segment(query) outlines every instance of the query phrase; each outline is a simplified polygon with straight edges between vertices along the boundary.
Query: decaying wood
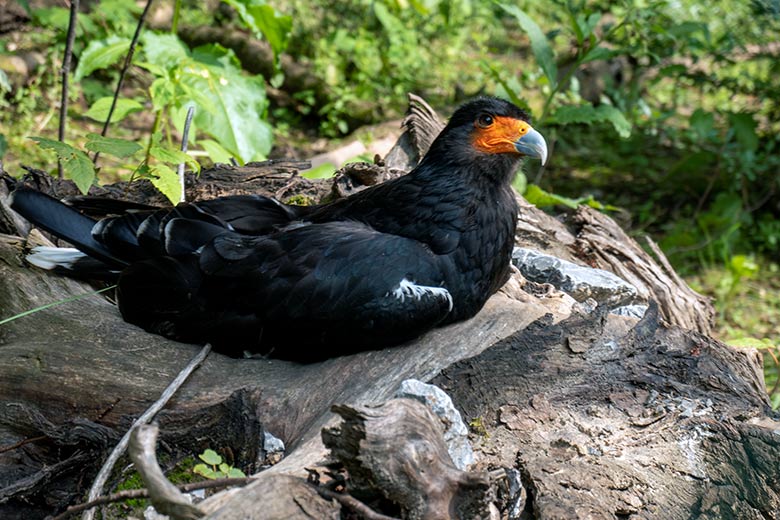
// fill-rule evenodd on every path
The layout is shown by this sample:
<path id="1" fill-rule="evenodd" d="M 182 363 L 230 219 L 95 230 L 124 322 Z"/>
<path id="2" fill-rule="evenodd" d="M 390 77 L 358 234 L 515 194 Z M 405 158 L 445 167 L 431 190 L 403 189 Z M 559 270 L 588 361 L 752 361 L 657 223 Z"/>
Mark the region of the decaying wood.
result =
<path id="1" fill-rule="evenodd" d="M 449 518 L 489 518 L 490 482 L 486 474 L 460 471 L 453 465 L 444 442 L 440 422 L 425 405 L 410 399 L 395 399 L 375 408 L 338 405 L 332 409 L 343 419 L 338 427 L 324 429 L 322 433 L 324 442 L 334 458 L 346 467 L 350 476 L 348 488 L 363 494 L 378 493 L 401 508 L 403 518 L 414 520 L 445 520 Z"/>
<path id="2" fill-rule="evenodd" d="M 709 304 L 690 292 L 661 256 L 655 261 L 606 217 L 584 210 L 557 220 L 525 204 L 521 208 L 518 242 L 584 265 L 598 265 L 647 288 L 647 300 L 658 300 L 642 321 L 590 311 L 559 292 L 540 289 L 516 277 L 473 319 L 436 330 L 406 345 L 303 365 L 270 359 L 234 359 L 212 354 L 159 415 L 161 444 L 171 459 L 215 448 L 234 465 L 258 477 L 248 487 L 218 492 L 197 506 L 212 519 L 339 518 L 347 508 L 307 481 L 308 469 L 324 476 L 343 465 L 345 488 L 380 514 L 405 518 L 780 518 L 780 420 L 769 408 L 757 353 L 733 349 L 706 337 Z M 101 459 L 200 347 L 167 341 L 121 321 L 114 305 L 102 295 L 93 295 L 0 325 L 0 518 L 39 518 L 80 500 Z M 246 192 L 305 196 L 317 202 L 331 196 L 331 184 L 300 179 L 295 162 L 253 164 L 248 169 L 216 168 L 188 181 L 188 194 L 194 198 Z M 95 288 L 31 268 L 23 263 L 25 240 L 0 234 L 0 319 Z M 477 463 L 465 473 L 454 469 L 442 450 L 436 424 L 428 412 L 399 412 L 392 398 L 401 381 L 411 378 L 432 382 L 448 392 L 471 428 Z M 264 431 L 281 438 L 288 449 L 283 460 L 271 468 L 261 468 Z M 0 201 L 0 223 L 6 233 L 26 233 L 27 229 Z M 159 202 L 142 183 L 128 188 L 135 200 Z M 62 197 L 76 194 L 69 184 L 42 186 Z M 97 188 L 95 193 L 124 197 L 127 186 Z M 673 326 L 684 315 L 691 330 Z M 335 404 L 344 421 L 329 410 Z"/>

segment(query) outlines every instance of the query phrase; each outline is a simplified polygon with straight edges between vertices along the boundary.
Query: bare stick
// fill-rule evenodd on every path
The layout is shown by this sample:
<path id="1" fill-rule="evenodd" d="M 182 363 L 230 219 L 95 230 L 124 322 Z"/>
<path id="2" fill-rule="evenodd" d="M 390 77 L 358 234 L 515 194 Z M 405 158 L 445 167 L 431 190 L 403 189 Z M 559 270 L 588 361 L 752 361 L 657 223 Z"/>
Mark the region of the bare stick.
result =
<path id="1" fill-rule="evenodd" d="M 72 49 L 75 38 L 79 5 L 79 0 L 71 0 L 69 24 L 66 40 L 66 44 L 65 53 L 61 70 L 61 77 L 62 87 L 58 138 L 60 142 L 64 142 L 66 126 L 69 89 L 69 75 L 72 59 Z M 58 158 L 58 178 L 63 179 L 63 172 L 62 161 Z"/>
<path id="2" fill-rule="evenodd" d="M 175 520 L 195 520 L 204 516 L 204 512 L 190 502 L 165 476 L 156 459 L 156 443 L 159 427 L 155 424 L 149 425 L 141 424 L 133 429 L 130 437 L 129 452 L 135 467 L 141 476 L 149 491 L 150 499 L 157 512 L 169 516 Z"/>
<path id="3" fill-rule="evenodd" d="M 181 151 L 186 153 L 188 148 L 188 140 L 189 132 L 194 112 L 194 106 L 190 106 L 188 109 L 183 130 L 183 139 L 181 147 Z M 180 181 L 181 193 L 180 198 L 180 202 L 186 202 L 185 189 L 185 163 L 181 162 L 178 166 L 178 173 Z"/>
<path id="4" fill-rule="evenodd" d="M 167 387 L 158 400 L 154 403 L 140 416 L 136 420 L 111 453 L 102 467 L 91 487 L 88 497 L 88 501 L 94 500 L 101 495 L 103 487 L 117 461 L 127 448 L 131 433 L 136 426 L 148 423 L 167 403 L 174 394 L 182 385 L 194 370 L 200 365 L 210 352 L 211 347 L 208 343 L 201 350 Z M 94 509 L 90 509 L 82 514 L 82 520 L 94 520 Z"/>
<path id="5" fill-rule="evenodd" d="M 136 46 L 146 17 L 154 0 L 148 0 L 141 14 L 126 57 L 118 81 L 109 111 L 100 136 L 106 136 L 109 125 L 116 106 L 121 89 L 128 70 L 132 62 Z M 100 154 L 96 152 L 93 158 L 93 163 L 96 164 Z"/>
<path id="6" fill-rule="evenodd" d="M 149 490 L 145 488 L 120 491 L 110 495 L 101 496 L 92 501 L 71 506 L 64 512 L 54 517 L 49 518 L 49 520 L 64 520 L 77 513 L 102 505 L 128 500 L 146 498 L 150 497 Z M 182 484 L 177 486 L 180 491 L 187 492 L 198 490 L 239 486 L 243 486 L 253 481 L 254 477 L 239 477 L 237 478 L 227 478 Z"/>

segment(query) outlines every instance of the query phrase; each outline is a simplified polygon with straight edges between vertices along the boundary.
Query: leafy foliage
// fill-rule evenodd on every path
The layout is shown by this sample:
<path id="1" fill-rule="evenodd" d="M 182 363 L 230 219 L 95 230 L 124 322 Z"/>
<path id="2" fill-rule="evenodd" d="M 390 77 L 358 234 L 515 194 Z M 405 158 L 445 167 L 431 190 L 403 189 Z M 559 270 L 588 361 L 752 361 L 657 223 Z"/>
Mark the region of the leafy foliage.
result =
<path id="1" fill-rule="evenodd" d="M 193 472 L 209 479 L 230 478 L 236 478 L 247 477 L 242 471 L 224 462 L 222 457 L 217 453 L 211 449 L 207 449 L 197 457 L 204 462 L 202 464 L 198 464 L 193 468 Z"/>

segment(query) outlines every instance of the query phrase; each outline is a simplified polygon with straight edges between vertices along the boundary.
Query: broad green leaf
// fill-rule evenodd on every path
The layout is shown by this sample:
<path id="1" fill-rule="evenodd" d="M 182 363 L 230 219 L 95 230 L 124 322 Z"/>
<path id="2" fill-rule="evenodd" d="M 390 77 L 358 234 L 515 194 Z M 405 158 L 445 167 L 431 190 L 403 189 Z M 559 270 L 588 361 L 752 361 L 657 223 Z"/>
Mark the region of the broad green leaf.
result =
<path id="1" fill-rule="evenodd" d="M 756 122 L 752 114 L 748 113 L 730 113 L 729 116 L 731 127 L 737 140 L 746 150 L 755 151 L 758 147 L 759 142 L 756 132 Z"/>
<path id="2" fill-rule="evenodd" d="M 149 166 L 149 179 L 155 187 L 169 199 L 174 205 L 180 202 L 181 198 L 181 187 L 179 177 L 177 173 L 167 165 L 160 163 Z M 210 457 L 207 453 L 216 453 L 211 450 L 206 450 L 203 455 L 198 456 L 204 461 L 211 464 L 205 457 Z M 219 462 L 213 463 L 218 464 Z"/>
<path id="3" fill-rule="evenodd" d="M 595 107 L 589 104 L 581 105 L 567 105 L 559 107 L 550 118 L 555 122 L 562 125 L 575 123 L 586 124 L 590 125 L 595 122 L 605 121 L 610 122 L 621 137 L 626 138 L 631 134 L 631 125 L 617 108 L 607 105 L 602 105 Z"/>
<path id="4" fill-rule="evenodd" d="M 208 466 L 204 464 L 198 464 L 193 467 L 193 472 L 204 477 L 208 479 L 214 479 L 216 478 L 214 470 Z"/>
<path id="5" fill-rule="evenodd" d="M 223 461 L 221 456 L 213 450 L 207 448 L 203 453 L 198 456 L 201 460 L 210 465 L 215 466 L 220 465 Z"/>
<path id="6" fill-rule="evenodd" d="M 280 14 L 271 6 L 266 4 L 264 0 L 222 0 L 234 8 L 246 26 L 255 33 L 258 37 L 262 35 L 269 43 L 276 57 L 286 49 L 292 25 L 292 17 Z"/>
<path id="7" fill-rule="evenodd" d="M 176 35 L 170 34 L 158 34 L 151 32 L 145 32 L 141 38 L 143 51 L 147 61 L 152 64 L 167 70 L 174 68 L 179 67 L 181 63 L 189 57 L 189 52 L 186 46 Z"/>
<path id="8" fill-rule="evenodd" d="M 94 182 L 96 175 L 93 162 L 89 158 L 84 152 L 78 150 L 72 156 L 63 159 L 63 169 L 67 177 L 74 181 L 81 193 L 86 195 L 89 189 Z"/>
<path id="9" fill-rule="evenodd" d="M 91 133 L 87 135 L 88 140 L 85 145 L 86 149 L 95 152 L 105 153 L 123 159 L 132 155 L 143 148 L 136 142 L 130 140 L 104 137 L 98 134 Z"/>
<path id="10" fill-rule="evenodd" d="M 596 47 L 589 50 L 585 55 L 582 60 L 579 61 L 579 64 L 582 64 L 598 60 L 607 60 L 621 53 L 617 50 L 612 50 L 602 47 Z"/>
<path id="11" fill-rule="evenodd" d="M 151 99 L 154 110 L 159 111 L 172 104 L 176 96 L 176 86 L 166 75 L 153 81 L 149 89 Z"/>
<path id="12" fill-rule="evenodd" d="M 125 98 L 119 98 L 112 115 L 112 122 L 118 122 L 122 120 L 129 114 L 142 111 L 143 107 L 140 103 L 134 100 Z M 106 122 L 113 97 L 104 97 L 97 100 L 89 109 L 84 115 L 98 122 Z"/>
<path id="13" fill-rule="evenodd" d="M 90 42 L 79 57 L 79 62 L 74 75 L 74 81 L 79 81 L 84 77 L 89 75 L 95 70 L 102 69 L 113 65 L 125 57 L 129 49 L 130 43 L 130 39 L 112 36 L 105 40 Z"/>
<path id="14" fill-rule="evenodd" d="M 184 163 L 195 171 L 200 171 L 200 164 L 191 156 L 180 150 L 171 149 L 167 147 L 155 144 L 150 147 L 149 154 L 156 159 L 165 163 L 178 164 Z"/>
<path id="15" fill-rule="evenodd" d="M 65 143 L 49 139 L 38 137 L 31 137 L 32 140 L 37 142 L 41 148 L 53 150 L 62 162 L 63 169 L 68 178 L 72 180 L 83 194 L 86 194 L 94 182 L 96 173 L 92 162 L 85 153 Z"/>
<path id="16" fill-rule="evenodd" d="M 263 119 L 268 106 L 263 78 L 259 76 L 244 76 L 239 68 L 233 64 L 234 56 L 233 52 L 217 46 L 209 45 L 197 49 L 192 53 L 200 58 L 189 62 L 181 76 L 181 83 L 202 94 L 201 99 L 192 100 L 199 105 L 194 120 L 199 130 L 210 135 L 226 150 L 243 162 L 264 159 L 270 151 L 272 143 L 272 135 L 271 126 Z M 200 103 L 208 103 L 205 107 Z"/>
<path id="17" fill-rule="evenodd" d="M 239 469 L 234 467 L 230 467 L 229 471 L 226 472 L 228 478 L 245 478 L 246 474 L 242 471 Z"/>
<path id="18" fill-rule="evenodd" d="M 197 142 L 207 153 L 212 162 L 217 163 L 230 164 L 233 155 L 222 147 L 220 144 L 212 140 L 201 140 Z"/>
<path id="19" fill-rule="evenodd" d="M 304 171 L 300 176 L 310 179 L 317 179 L 330 178 L 334 175 L 336 171 L 336 167 L 331 163 L 325 163 L 308 170 Z"/>
<path id="20" fill-rule="evenodd" d="M 712 112 L 706 111 L 700 108 L 697 108 L 690 117 L 689 124 L 692 130 L 698 135 L 699 139 L 706 139 L 713 133 L 715 122 L 714 115 Z"/>
<path id="21" fill-rule="evenodd" d="M 521 28 L 529 37 L 534 55 L 538 64 L 542 69 L 550 84 L 553 89 L 557 86 L 557 66 L 552 48 L 547 38 L 535 21 L 517 6 L 506 4 L 499 4 L 506 12 L 514 16 L 517 20 Z"/>

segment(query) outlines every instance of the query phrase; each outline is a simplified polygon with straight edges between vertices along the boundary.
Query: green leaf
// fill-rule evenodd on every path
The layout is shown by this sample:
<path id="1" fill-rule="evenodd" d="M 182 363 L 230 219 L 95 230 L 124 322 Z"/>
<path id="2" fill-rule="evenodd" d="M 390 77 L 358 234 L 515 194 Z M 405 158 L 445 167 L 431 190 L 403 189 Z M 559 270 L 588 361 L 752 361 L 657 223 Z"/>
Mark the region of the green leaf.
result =
<path id="1" fill-rule="evenodd" d="M 63 168 L 66 176 L 71 178 L 84 196 L 88 193 L 89 188 L 93 185 L 96 175 L 93 162 L 89 158 L 84 152 L 77 150 L 75 154 L 67 158 L 63 158 Z"/>
<path id="2" fill-rule="evenodd" d="M 506 12 L 514 16 L 517 20 L 521 28 L 529 37 L 534 55 L 538 64 L 542 69 L 549 82 L 551 87 L 555 89 L 557 85 L 557 66 L 555 60 L 553 51 L 547 38 L 535 21 L 517 6 L 506 4 L 499 4 Z"/>
<path id="3" fill-rule="evenodd" d="M 105 153 L 123 159 L 132 155 L 143 148 L 136 142 L 130 140 L 104 137 L 98 134 L 91 133 L 87 135 L 88 140 L 85 145 L 85 149 L 95 152 Z"/>
<path id="4" fill-rule="evenodd" d="M 239 469 L 234 467 L 230 467 L 229 471 L 227 471 L 227 477 L 230 478 L 245 478 L 246 474 L 242 471 Z"/>
<path id="5" fill-rule="evenodd" d="M 265 94 L 265 82 L 261 76 L 245 77 L 233 62 L 235 58 L 233 52 L 216 45 L 210 45 L 197 48 L 193 53 L 198 59 L 193 58 L 182 72 L 181 83 L 202 94 L 200 98 L 191 100 L 198 104 L 194 120 L 199 130 L 210 135 L 226 150 L 243 162 L 264 159 L 270 151 L 272 143 L 272 134 L 271 127 L 264 119 L 268 104 Z"/>
<path id="6" fill-rule="evenodd" d="M 617 50 L 612 50 L 602 47 L 595 47 L 588 50 L 584 57 L 579 61 L 579 64 L 582 64 L 598 60 L 607 60 L 621 53 Z"/>
<path id="7" fill-rule="evenodd" d="M 185 44 L 175 35 L 167 33 L 165 34 L 158 34 L 151 32 L 145 32 L 141 38 L 143 51 L 147 61 L 152 64 L 167 70 L 174 69 L 180 67 L 183 61 L 189 57 L 189 52 Z"/>
<path id="8" fill-rule="evenodd" d="M 755 151 L 758 147 L 759 142 L 756 132 L 756 122 L 752 114 L 748 113 L 729 113 L 729 120 L 731 124 L 731 129 L 741 146 L 750 151 Z"/>
<path id="9" fill-rule="evenodd" d="M 193 472 L 202 476 L 208 479 L 214 479 L 216 478 L 214 470 L 204 464 L 198 464 L 193 467 Z"/>
<path id="10" fill-rule="evenodd" d="M 115 64 L 125 56 L 129 50 L 130 44 L 130 39 L 112 36 L 105 40 L 95 41 L 91 41 L 79 57 L 79 62 L 74 75 L 74 81 L 79 81 L 84 77 L 92 73 L 94 70 L 103 69 Z"/>
<path id="11" fill-rule="evenodd" d="M 286 49 L 292 27 L 292 17 L 279 14 L 272 6 L 268 5 L 262 0 L 222 0 L 234 8 L 241 18 L 244 24 L 259 37 L 263 35 L 271 46 L 276 57 Z"/>
<path id="12" fill-rule="evenodd" d="M 631 124 L 626 120 L 624 115 L 616 108 L 609 105 L 602 105 L 595 107 L 589 104 L 581 105 L 567 105 L 559 107 L 550 118 L 555 122 L 564 125 L 573 123 L 588 124 L 605 121 L 610 122 L 621 137 L 626 138 L 630 136 L 631 130 Z"/>
<path id="13" fill-rule="evenodd" d="M 562 205 L 575 210 L 579 205 L 576 200 L 554 194 L 546 191 L 534 184 L 529 184 L 524 194 L 526 200 L 540 208 L 558 205 Z"/>
<path id="14" fill-rule="evenodd" d="M 317 179 L 330 178 L 334 175 L 336 171 L 336 167 L 331 163 L 323 163 L 318 166 L 301 173 L 301 176 L 310 179 Z"/>
<path id="15" fill-rule="evenodd" d="M 151 145 L 149 152 L 150 155 L 159 161 L 178 165 L 179 164 L 184 163 L 195 171 L 200 171 L 200 165 L 194 158 L 185 152 L 158 145 Z"/>
<path id="16" fill-rule="evenodd" d="M 149 167 L 149 178 L 153 185 L 171 201 L 175 205 L 181 201 L 181 187 L 179 177 L 175 171 L 165 164 L 157 163 Z M 222 461 L 221 457 L 211 450 L 207 450 L 198 457 L 205 462 L 216 465 Z M 211 454 L 219 458 L 219 462 L 210 462 L 210 460 L 216 460 Z"/>
<path id="17" fill-rule="evenodd" d="M 64 159 L 78 152 L 79 150 L 63 142 L 40 137 L 30 137 L 30 139 L 36 142 L 42 148 L 52 150 L 56 153 L 59 159 Z"/>
<path id="18" fill-rule="evenodd" d="M 4 135 L 0 133 L 0 160 L 4 156 L 8 148 L 8 143 Z"/>
<path id="19" fill-rule="evenodd" d="M 129 114 L 142 111 L 143 107 L 140 103 L 134 100 L 125 98 L 119 98 L 112 115 L 112 122 L 118 122 L 122 120 Z M 112 101 L 113 97 L 104 97 L 97 100 L 89 109 L 84 115 L 98 122 L 106 122 Z"/>
<path id="20" fill-rule="evenodd" d="M 65 143 L 49 139 L 38 137 L 31 137 L 41 148 L 53 150 L 62 162 L 63 169 L 67 177 L 74 181 L 76 185 L 83 194 L 86 194 L 94 182 L 96 174 L 93 163 L 85 153 Z"/>
<path id="21" fill-rule="evenodd" d="M 230 164 L 233 157 L 234 156 L 215 141 L 211 140 L 201 140 L 197 142 L 208 154 L 209 158 L 215 163 Z"/>

